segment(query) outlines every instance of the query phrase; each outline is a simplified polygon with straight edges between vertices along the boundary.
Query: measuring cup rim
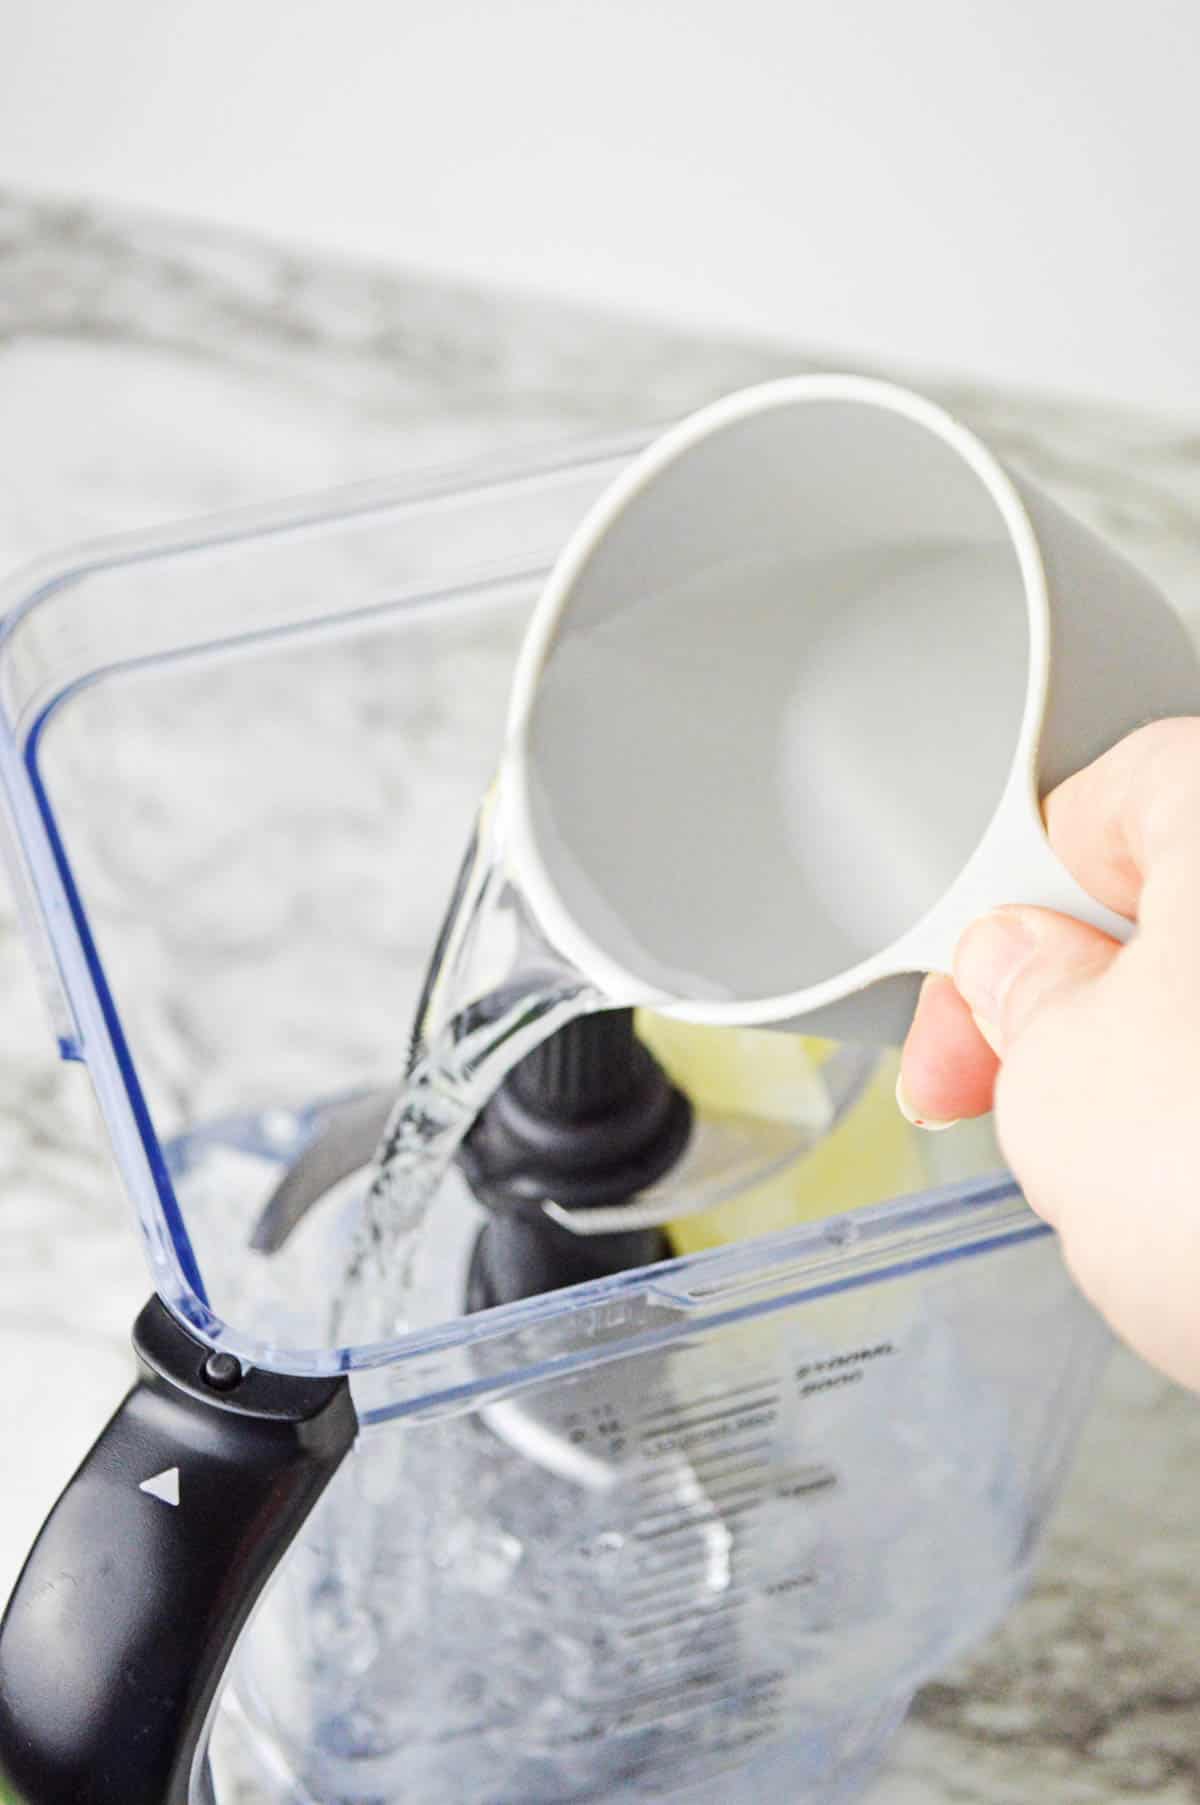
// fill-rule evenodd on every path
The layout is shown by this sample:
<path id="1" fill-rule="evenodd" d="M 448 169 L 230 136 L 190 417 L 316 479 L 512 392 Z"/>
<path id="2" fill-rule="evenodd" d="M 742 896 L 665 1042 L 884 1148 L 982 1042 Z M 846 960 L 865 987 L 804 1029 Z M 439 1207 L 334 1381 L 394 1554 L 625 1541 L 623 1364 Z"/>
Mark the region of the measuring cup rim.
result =
<path id="1" fill-rule="evenodd" d="M 1017 558 L 1026 610 L 1028 642 L 1024 707 L 1013 749 L 1009 779 L 963 868 L 978 858 L 999 815 L 1028 800 L 1030 829 L 1043 835 L 1036 790 L 1036 754 L 1048 697 L 1049 607 L 1046 575 L 1037 536 L 1019 491 L 994 453 L 967 427 L 937 404 L 901 385 L 855 374 L 817 373 L 778 379 L 732 393 L 686 417 L 639 454 L 589 509 L 560 554 L 535 605 L 518 656 L 511 686 L 499 796 L 507 861 L 550 942 L 614 1000 L 652 1004 L 678 1018 L 717 1025 L 748 1026 L 789 1021 L 853 995 L 878 980 L 930 968 L 914 959 L 927 915 L 885 947 L 817 984 L 756 999 L 692 999 L 677 997 L 645 982 L 612 958 L 578 924 L 564 903 L 538 848 L 527 781 L 528 736 L 540 679 L 577 581 L 607 532 L 658 476 L 701 443 L 742 420 L 783 407 L 835 400 L 905 417 L 946 444 L 978 478 L 998 512 Z"/>

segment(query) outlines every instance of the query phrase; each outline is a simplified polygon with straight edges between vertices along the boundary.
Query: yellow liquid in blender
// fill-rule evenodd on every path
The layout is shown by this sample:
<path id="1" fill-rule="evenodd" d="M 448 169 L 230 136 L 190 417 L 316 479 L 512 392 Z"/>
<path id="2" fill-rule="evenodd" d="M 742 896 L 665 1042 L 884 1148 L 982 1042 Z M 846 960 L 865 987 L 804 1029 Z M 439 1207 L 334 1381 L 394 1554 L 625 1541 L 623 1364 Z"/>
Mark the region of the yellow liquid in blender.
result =
<path id="1" fill-rule="evenodd" d="M 674 1254 L 683 1255 L 790 1228 L 921 1189 L 931 1178 L 922 1156 L 921 1137 L 900 1115 L 894 1096 L 899 1054 L 887 1051 L 860 1099 L 802 1155 L 781 1171 L 719 1207 L 668 1223 L 666 1231 Z M 832 1051 L 830 1042 L 766 1030 L 731 1029 L 684 1023 L 641 1011 L 637 1032 L 698 1109 L 817 1124 L 828 1107 L 820 1068 Z"/>

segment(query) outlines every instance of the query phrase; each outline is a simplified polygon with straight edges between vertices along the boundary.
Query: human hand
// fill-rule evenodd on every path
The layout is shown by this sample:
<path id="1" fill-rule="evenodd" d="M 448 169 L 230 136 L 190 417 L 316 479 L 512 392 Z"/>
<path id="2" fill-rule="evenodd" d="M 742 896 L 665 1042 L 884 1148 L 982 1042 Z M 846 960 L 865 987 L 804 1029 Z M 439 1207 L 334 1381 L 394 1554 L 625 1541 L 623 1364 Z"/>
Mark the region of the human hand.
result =
<path id="1" fill-rule="evenodd" d="M 1137 933 L 1124 948 L 1094 928 L 1050 911 L 1020 907 L 999 910 L 972 924 L 958 945 L 953 975 L 927 979 L 903 1055 L 898 1099 L 909 1118 L 931 1128 L 994 1108 L 999 1142 L 1032 1207 L 1056 1227 L 1075 1277 L 1115 1329 L 1148 1359 L 1179 1381 L 1200 1389 L 1200 719 L 1182 718 L 1142 728 L 1049 795 L 1044 812 L 1050 841 L 1068 869 L 1094 898 L 1137 922 Z"/>

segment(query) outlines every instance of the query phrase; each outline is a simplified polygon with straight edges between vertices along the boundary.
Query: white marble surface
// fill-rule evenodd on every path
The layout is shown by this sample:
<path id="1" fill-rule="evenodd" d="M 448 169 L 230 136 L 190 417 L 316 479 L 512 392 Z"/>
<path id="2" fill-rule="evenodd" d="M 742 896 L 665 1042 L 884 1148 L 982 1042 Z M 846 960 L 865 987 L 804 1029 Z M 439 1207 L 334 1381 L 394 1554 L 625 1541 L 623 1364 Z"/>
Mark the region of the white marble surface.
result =
<path id="1" fill-rule="evenodd" d="M 558 438 L 639 425 L 766 374 L 836 362 L 777 347 L 703 343 L 657 328 L 370 271 L 311 264 L 283 251 L 171 226 L 0 196 L 0 572 L 82 536 Z M 1032 1596 L 989 1644 L 923 1695 L 870 1805 L 1106 1805 L 1200 1801 L 1200 1406 L 1123 1355 L 1113 1362 Z M 5 1470 L 0 1499 L 0 1594 L 5 1592 L 42 1514 L 128 1379 L 127 1327 L 147 1288 L 138 1245 L 103 1158 L 79 1069 L 60 1066 L 10 906 L 0 913 L 0 1343 Z M 1185 606 L 1200 599 L 1200 436 L 1127 415 L 943 388 L 943 394 L 1002 448 L 1128 547 Z"/>

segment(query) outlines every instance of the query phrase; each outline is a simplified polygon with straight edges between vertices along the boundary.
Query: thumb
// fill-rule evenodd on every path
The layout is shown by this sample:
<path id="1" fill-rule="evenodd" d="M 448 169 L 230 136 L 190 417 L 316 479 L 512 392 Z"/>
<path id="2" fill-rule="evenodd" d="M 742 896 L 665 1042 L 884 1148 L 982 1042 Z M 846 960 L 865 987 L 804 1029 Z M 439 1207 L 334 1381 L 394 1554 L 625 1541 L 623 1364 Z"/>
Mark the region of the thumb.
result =
<path id="1" fill-rule="evenodd" d="M 999 909 L 973 923 L 960 941 L 955 958 L 954 980 L 979 1029 L 1001 1060 L 1044 1009 L 1062 1002 L 1106 972 L 1121 949 L 1117 942 L 1092 927 L 1054 911 L 1018 906 Z"/>

